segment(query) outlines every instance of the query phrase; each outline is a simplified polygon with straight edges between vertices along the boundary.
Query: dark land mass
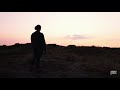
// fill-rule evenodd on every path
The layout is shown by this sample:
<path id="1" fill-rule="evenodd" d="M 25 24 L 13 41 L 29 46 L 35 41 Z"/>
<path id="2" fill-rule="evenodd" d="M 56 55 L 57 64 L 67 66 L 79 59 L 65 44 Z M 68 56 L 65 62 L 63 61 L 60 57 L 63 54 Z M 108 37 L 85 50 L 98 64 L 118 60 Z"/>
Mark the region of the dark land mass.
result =
<path id="1" fill-rule="evenodd" d="M 41 69 L 37 70 L 34 68 L 31 72 L 30 68 L 31 62 L 33 56 L 32 52 L 32 48 L 30 43 L 22 44 L 17 43 L 17 44 L 10 46 L 4 46 L 6 45 L 0 46 L 0 78 L 119 78 L 120 76 L 120 48 L 99 47 L 91 46 L 77 46 L 73 45 L 65 46 L 61 46 L 54 44 L 47 44 L 47 51 L 45 55 L 44 53 L 41 59 L 40 68 Z M 117 74 L 113 75 L 110 75 L 110 71 L 112 70 L 117 70 Z"/>

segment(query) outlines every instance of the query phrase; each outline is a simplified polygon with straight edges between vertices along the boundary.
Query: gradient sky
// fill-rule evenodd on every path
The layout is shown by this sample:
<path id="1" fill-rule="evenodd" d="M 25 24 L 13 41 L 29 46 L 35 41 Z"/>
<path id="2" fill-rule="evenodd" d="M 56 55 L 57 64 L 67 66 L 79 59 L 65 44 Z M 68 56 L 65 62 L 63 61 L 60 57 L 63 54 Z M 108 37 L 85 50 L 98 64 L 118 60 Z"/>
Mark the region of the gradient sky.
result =
<path id="1" fill-rule="evenodd" d="M 30 38 L 31 34 L 35 31 L 34 28 L 37 24 L 40 24 L 42 27 L 41 32 L 43 32 L 45 37 L 47 45 L 48 44 L 55 43 L 59 45 L 64 45 L 64 46 L 72 44 L 79 46 L 93 46 L 91 45 L 99 46 L 116 47 L 120 47 L 120 12 L 0 12 L 0 45 L 12 45 L 16 43 L 30 43 Z"/>

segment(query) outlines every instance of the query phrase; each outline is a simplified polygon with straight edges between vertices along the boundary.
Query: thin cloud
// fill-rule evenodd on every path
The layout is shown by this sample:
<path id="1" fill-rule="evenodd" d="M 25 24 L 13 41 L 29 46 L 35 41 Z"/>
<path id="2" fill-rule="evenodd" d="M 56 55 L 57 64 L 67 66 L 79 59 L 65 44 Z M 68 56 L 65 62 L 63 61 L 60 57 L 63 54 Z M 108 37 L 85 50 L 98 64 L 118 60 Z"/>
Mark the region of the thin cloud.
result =
<path id="1" fill-rule="evenodd" d="M 84 39 L 88 39 L 88 37 L 84 35 L 80 35 L 74 34 L 76 35 L 68 35 L 64 38 L 75 40 Z"/>

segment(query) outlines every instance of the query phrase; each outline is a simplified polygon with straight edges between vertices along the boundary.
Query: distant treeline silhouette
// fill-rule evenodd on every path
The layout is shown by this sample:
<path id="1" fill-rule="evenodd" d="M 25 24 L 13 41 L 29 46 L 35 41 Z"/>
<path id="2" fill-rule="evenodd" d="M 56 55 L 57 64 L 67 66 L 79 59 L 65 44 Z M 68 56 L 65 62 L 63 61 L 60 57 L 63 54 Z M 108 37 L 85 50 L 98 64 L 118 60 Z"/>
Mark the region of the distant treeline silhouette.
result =
<path id="1" fill-rule="evenodd" d="M 47 44 L 46 46 L 48 50 L 55 48 L 60 48 L 68 52 L 69 53 L 74 53 L 80 55 L 106 55 L 107 53 L 112 54 L 110 55 L 116 54 L 120 55 L 120 48 L 116 48 L 104 47 L 90 46 L 79 46 L 73 45 L 63 46 L 55 44 Z M 15 51 L 22 52 L 27 52 L 27 51 L 31 52 L 32 48 L 32 47 L 31 43 L 22 44 L 18 43 L 13 44 L 15 45 L 8 46 L 4 45 L 0 46 L 0 50 L 2 51 L 6 50 L 10 50 L 14 49 Z"/>
<path id="2" fill-rule="evenodd" d="M 0 49 L 10 49 L 22 47 L 29 47 L 30 48 L 31 47 L 31 43 L 22 44 L 18 43 L 13 44 L 15 45 L 8 45 L 10 46 L 4 45 L 0 46 Z"/>
<path id="3" fill-rule="evenodd" d="M 74 48 L 98 48 L 111 49 L 120 49 L 120 48 L 116 48 L 106 47 L 92 46 L 79 46 L 73 45 L 63 46 L 55 44 L 47 44 L 47 46 L 52 47 L 61 47 Z M 10 46 L 4 45 L 0 45 L 0 48 L 7 48 L 11 47 L 12 48 L 25 47 L 31 47 L 31 43 L 19 44 L 21 43 L 16 43 L 13 45 L 8 45 Z"/>

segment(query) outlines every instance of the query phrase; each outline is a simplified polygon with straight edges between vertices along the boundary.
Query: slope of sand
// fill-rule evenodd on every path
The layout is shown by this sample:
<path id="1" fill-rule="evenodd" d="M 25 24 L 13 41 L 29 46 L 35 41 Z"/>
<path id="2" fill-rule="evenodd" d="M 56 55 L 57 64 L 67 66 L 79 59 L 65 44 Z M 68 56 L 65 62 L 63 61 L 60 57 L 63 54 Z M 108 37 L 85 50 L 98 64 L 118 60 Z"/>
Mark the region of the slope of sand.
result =
<path id="1" fill-rule="evenodd" d="M 114 70 L 114 69 L 119 71 L 120 69 L 120 59 L 118 58 L 120 55 L 118 51 L 112 52 L 114 53 L 113 55 L 111 51 L 109 55 L 109 51 L 107 52 L 96 52 L 94 53 L 89 51 L 89 50 L 84 52 L 77 49 L 71 48 L 70 49 L 65 47 L 56 46 L 56 47 L 47 46 L 47 53 L 45 54 L 43 54 L 43 56 L 41 59 L 40 65 L 40 69 L 38 71 L 35 67 L 31 72 L 30 68 L 30 64 L 32 59 L 32 49 L 29 47 L 26 48 L 20 47 L 13 49 L 5 50 L 1 50 L 0 53 L 0 78 L 108 78 L 115 77 L 119 78 L 119 75 L 114 76 L 110 76 L 110 70 Z M 88 54 L 88 51 L 90 52 Z M 97 53 L 99 54 L 94 54 Z"/>

